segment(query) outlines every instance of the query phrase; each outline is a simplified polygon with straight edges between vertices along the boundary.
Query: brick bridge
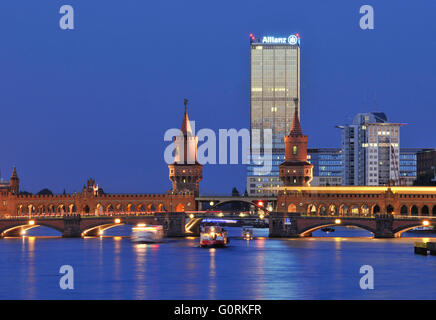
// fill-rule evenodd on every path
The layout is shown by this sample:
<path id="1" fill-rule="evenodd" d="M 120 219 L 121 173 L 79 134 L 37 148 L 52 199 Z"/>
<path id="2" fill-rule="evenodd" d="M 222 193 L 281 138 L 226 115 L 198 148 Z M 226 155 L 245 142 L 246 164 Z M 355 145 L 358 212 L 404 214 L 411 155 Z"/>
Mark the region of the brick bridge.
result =
<path id="1" fill-rule="evenodd" d="M 165 237 L 180 237 L 199 234 L 199 225 L 205 219 L 229 219 L 241 221 L 248 224 L 258 221 L 260 216 L 247 214 L 233 215 L 218 213 L 194 213 L 168 212 L 166 213 L 138 213 L 134 214 L 130 213 L 96 215 L 68 214 L 53 216 L 18 216 L 0 219 L 0 237 L 21 236 L 27 230 L 40 226 L 48 227 L 61 232 L 63 237 L 73 237 L 96 236 L 102 235 L 105 230 L 122 225 L 135 225 L 142 223 L 149 225 L 163 225 Z M 282 237 L 286 238 L 311 236 L 314 231 L 329 226 L 353 226 L 361 228 L 373 233 L 375 238 L 389 238 L 400 237 L 403 232 L 421 226 L 436 226 L 436 217 L 420 216 L 396 217 L 390 214 L 381 214 L 369 217 L 357 216 L 335 217 L 317 215 L 313 216 L 294 213 L 273 212 L 265 217 L 260 217 L 269 219 L 270 237 Z"/>
<path id="2" fill-rule="evenodd" d="M 312 216 L 298 213 L 282 212 L 271 213 L 269 220 L 270 237 L 307 237 L 312 235 L 312 232 L 325 227 L 334 226 L 352 226 L 361 228 L 373 233 L 375 238 L 389 238 L 400 237 L 403 232 L 422 226 L 436 226 L 436 217 L 420 216 L 395 216 L 391 214 L 380 214 L 368 217 L 362 216 L 345 216 L 347 217 L 323 216 L 318 215 Z"/>
<path id="3" fill-rule="evenodd" d="M 125 224 L 136 225 L 140 223 L 144 223 L 148 225 L 162 225 L 163 227 L 165 236 L 172 237 L 185 236 L 185 213 L 168 212 L 167 213 L 149 214 L 129 214 L 107 215 L 91 215 L 69 214 L 54 216 L 30 216 L 32 217 L 20 216 L 0 219 L 0 233 L 1 237 L 22 235 L 25 231 L 39 226 L 43 226 L 51 228 L 61 232 L 63 237 L 72 237 L 95 236 L 101 235 L 103 231 L 113 227 Z"/>

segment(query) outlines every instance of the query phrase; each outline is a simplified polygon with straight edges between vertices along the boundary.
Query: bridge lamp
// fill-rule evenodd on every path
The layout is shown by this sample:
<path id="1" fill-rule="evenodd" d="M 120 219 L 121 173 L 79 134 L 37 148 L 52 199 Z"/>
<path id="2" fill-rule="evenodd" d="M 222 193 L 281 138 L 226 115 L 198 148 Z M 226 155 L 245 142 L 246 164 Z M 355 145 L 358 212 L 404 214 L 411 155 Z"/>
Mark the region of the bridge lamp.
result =
<path id="1" fill-rule="evenodd" d="M 121 223 L 121 220 L 118 218 L 117 218 L 113 221 L 117 224 Z"/>
<path id="2" fill-rule="evenodd" d="M 193 219 L 195 217 L 194 214 L 191 213 L 189 216 L 189 218 Z"/>
<path id="3" fill-rule="evenodd" d="M 260 214 L 259 217 L 262 221 L 264 218 L 264 214 Z"/>
<path id="4" fill-rule="evenodd" d="M 259 201 L 258 204 L 260 207 L 263 207 L 264 204 L 263 201 Z"/>
<path id="5" fill-rule="evenodd" d="M 31 225 L 35 225 L 35 221 L 33 220 L 29 220 L 28 224 Z"/>
<path id="6" fill-rule="evenodd" d="M 212 206 L 214 205 L 214 202 L 212 201 L 210 201 L 209 205 Z"/>
<path id="7" fill-rule="evenodd" d="M 424 220 L 423 222 L 422 220 L 422 225 L 425 226 L 429 226 L 430 222 L 428 220 Z"/>
<path id="8" fill-rule="evenodd" d="M 23 229 L 23 231 L 22 229 L 20 233 L 23 237 L 26 233 L 26 230 Z"/>
<path id="9" fill-rule="evenodd" d="M 335 219 L 335 224 L 341 224 L 341 219 Z"/>

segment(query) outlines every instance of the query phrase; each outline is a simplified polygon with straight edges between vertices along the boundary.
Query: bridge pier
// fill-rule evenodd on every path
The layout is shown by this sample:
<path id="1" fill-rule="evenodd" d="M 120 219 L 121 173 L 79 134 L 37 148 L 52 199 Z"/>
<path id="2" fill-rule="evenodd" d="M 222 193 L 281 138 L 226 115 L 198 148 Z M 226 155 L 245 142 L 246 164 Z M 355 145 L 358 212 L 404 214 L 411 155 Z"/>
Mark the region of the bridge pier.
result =
<path id="1" fill-rule="evenodd" d="M 269 237 L 297 238 L 301 236 L 298 231 L 298 224 L 297 219 L 300 215 L 299 213 L 271 212 L 269 218 Z"/>
<path id="2" fill-rule="evenodd" d="M 184 237 L 185 235 L 185 220 L 186 216 L 185 213 L 181 212 L 169 212 L 167 213 L 166 213 L 164 218 L 159 221 L 163 226 L 164 232 L 165 237 Z"/>
<path id="3" fill-rule="evenodd" d="M 63 219 L 64 225 L 63 231 L 62 233 L 62 237 L 68 238 L 81 237 L 81 225 L 80 227 L 81 222 L 81 218 L 80 214 L 74 214 L 70 215 L 64 215 Z"/>
<path id="4" fill-rule="evenodd" d="M 393 231 L 393 223 L 394 219 L 392 215 L 393 214 L 380 214 L 375 217 L 376 226 L 376 230 L 374 234 L 375 239 L 376 238 L 393 238 L 396 236 L 395 235 Z"/>

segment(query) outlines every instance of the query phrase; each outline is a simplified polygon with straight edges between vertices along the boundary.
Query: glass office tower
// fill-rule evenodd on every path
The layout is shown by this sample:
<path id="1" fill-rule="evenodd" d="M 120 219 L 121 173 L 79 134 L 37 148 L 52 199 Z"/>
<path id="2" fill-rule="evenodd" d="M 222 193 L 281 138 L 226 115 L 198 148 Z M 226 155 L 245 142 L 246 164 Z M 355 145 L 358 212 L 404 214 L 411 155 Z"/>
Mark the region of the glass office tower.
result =
<path id="1" fill-rule="evenodd" d="M 264 190 L 265 187 L 276 187 L 281 185 L 278 166 L 284 160 L 284 136 L 289 133 L 295 108 L 300 108 L 300 54 L 299 39 L 298 34 L 283 38 L 265 37 L 261 40 L 252 39 L 250 46 L 251 80 L 250 91 L 250 113 L 252 138 L 250 163 L 247 167 L 247 190 L 250 195 L 273 195 L 271 191 Z M 259 154 L 255 154 L 258 149 L 262 156 L 264 147 L 272 147 L 271 172 L 258 172 L 254 169 L 265 165 L 260 160 Z M 272 146 L 265 146 L 263 138 L 265 129 L 272 129 Z M 260 146 L 253 141 L 253 133 L 255 129 L 260 130 Z"/>

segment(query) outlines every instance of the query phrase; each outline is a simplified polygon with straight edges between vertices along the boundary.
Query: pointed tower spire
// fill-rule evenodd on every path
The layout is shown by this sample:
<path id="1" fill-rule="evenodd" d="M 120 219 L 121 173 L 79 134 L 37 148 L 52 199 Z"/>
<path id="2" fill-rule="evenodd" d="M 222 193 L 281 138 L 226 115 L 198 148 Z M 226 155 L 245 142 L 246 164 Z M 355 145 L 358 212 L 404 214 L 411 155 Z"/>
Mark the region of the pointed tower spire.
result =
<path id="1" fill-rule="evenodd" d="M 16 167 L 14 166 L 13 172 L 11 177 L 10 180 L 10 185 L 9 183 L 10 188 L 10 192 L 13 194 L 18 195 L 19 193 L 19 179 L 17 173 Z"/>
<path id="2" fill-rule="evenodd" d="M 11 178 L 19 179 L 18 178 L 17 171 L 16 170 L 16 166 L 14 166 L 13 171 Z"/>
<path id="3" fill-rule="evenodd" d="M 291 127 L 290 134 L 291 135 L 301 135 L 303 134 L 299 118 L 298 109 L 298 99 L 295 99 L 295 106 L 294 115 Z"/>
<path id="4" fill-rule="evenodd" d="M 185 110 L 182 124 L 181 128 L 181 132 L 182 132 L 184 136 L 191 135 L 192 135 L 192 130 L 189 119 L 187 109 L 188 101 L 189 100 L 185 98 L 184 101 Z"/>

